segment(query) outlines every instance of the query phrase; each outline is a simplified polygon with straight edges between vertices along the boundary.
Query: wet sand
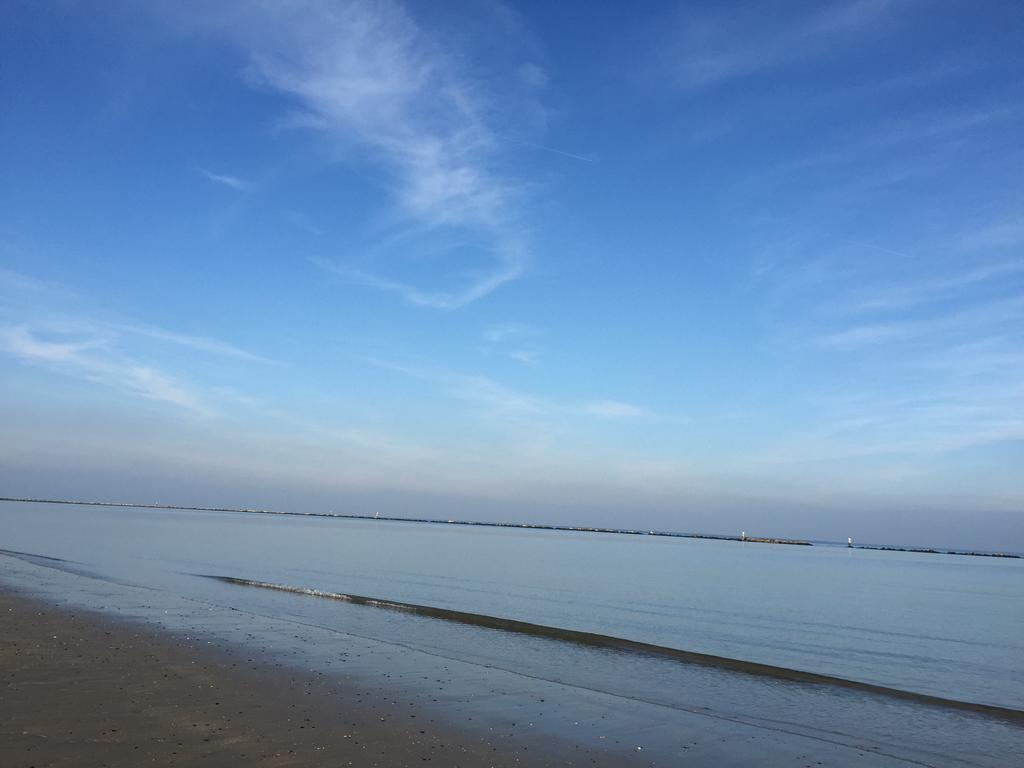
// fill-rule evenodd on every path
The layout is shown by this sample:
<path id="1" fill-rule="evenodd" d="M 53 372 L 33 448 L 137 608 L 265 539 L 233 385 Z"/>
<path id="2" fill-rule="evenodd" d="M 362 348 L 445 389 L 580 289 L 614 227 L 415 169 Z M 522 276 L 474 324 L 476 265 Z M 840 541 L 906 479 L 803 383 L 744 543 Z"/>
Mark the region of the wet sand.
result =
<path id="1" fill-rule="evenodd" d="M 198 643 L 154 632 L 142 626 L 60 608 L 2 589 L 0 596 L 0 762 L 4 767 L 168 765 L 209 766 L 417 766 L 429 763 L 451 766 L 621 765 L 609 756 L 588 751 L 577 756 L 572 745 L 502 737 L 487 738 L 432 721 L 409 704 L 356 688 L 343 680 L 248 658 L 242 649 L 208 648 Z"/>
<path id="2" fill-rule="evenodd" d="M 1024 732 L 1016 722 L 829 685 L 802 683 L 653 658 L 638 666 L 638 656 L 614 649 L 581 651 L 585 646 L 475 626 L 463 639 L 469 657 L 474 643 L 511 644 L 508 658 L 521 658 L 524 642 L 546 661 L 526 673 L 484 663 L 431 652 L 431 628 L 443 629 L 452 623 L 399 612 L 401 620 L 369 624 L 379 639 L 361 635 L 366 620 L 381 615 L 358 605 L 345 615 L 348 632 L 317 621 L 316 614 L 294 616 L 293 595 L 269 590 L 270 602 L 246 609 L 99 578 L 49 558 L 0 556 L 0 766 L 272 765 L 401 766 L 436 764 L 448 766 L 797 766 L 801 768 L 971 765 L 1000 768 L 1024 746 Z M 666 703 L 631 684 L 617 694 L 618 684 L 650 664 L 681 687 L 678 701 Z M 603 677 L 588 676 L 587 664 L 600 664 Z M 409 622 L 419 625 L 409 645 Z"/>
<path id="3" fill-rule="evenodd" d="M 205 575 L 201 577 L 241 586 L 270 590 L 423 616 L 443 621 L 556 640 L 579 645 L 651 656 L 665 657 L 691 664 L 698 664 L 768 678 L 838 687 L 955 710 L 974 712 L 1007 720 L 1024 722 L 1024 711 L 1002 707 L 950 699 L 822 674 L 663 646 L 601 634 L 544 625 L 499 617 L 371 597 L 304 588 L 226 576 Z"/>

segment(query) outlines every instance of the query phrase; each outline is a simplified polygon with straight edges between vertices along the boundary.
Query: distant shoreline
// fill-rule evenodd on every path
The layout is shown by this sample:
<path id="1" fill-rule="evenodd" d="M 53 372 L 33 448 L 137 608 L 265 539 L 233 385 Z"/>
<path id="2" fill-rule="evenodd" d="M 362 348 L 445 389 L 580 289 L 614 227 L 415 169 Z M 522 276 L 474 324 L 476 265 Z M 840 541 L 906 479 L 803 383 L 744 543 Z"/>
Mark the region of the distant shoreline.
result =
<path id="1" fill-rule="evenodd" d="M 450 519 L 416 518 L 348 513 L 322 512 L 299 512 L 252 508 L 177 505 L 171 504 L 114 502 L 13 497 L 0 497 L 0 502 L 71 505 L 210 512 L 219 512 L 378 521 L 504 528 L 662 537 L 806 546 L 814 546 L 809 540 L 769 537 L 759 537 L 636 529 L 527 523 L 475 521 Z M 1012 553 L 878 545 L 850 544 L 851 549 L 1014 559 L 1024 559 L 1022 555 Z"/>

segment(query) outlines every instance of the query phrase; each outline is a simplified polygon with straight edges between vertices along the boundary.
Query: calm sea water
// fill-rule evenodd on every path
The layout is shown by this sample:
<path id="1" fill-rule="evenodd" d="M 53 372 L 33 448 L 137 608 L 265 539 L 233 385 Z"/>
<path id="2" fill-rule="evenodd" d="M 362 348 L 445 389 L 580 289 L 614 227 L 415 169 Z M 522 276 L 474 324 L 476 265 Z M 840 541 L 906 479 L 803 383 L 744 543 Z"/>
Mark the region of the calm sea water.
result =
<path id="1" fill-rule="evenodd" d="M 217 574 L 416 603 L 622 637 L 649 643 L 826 674 L 960 700 L 1024 709 L 1024 561 L 697 540 L 293 517 L 0 503 L 0 548 L 75 561 L 67 566 L 108 580 L 147 587 L 161 593 L 324 622 L 354 620 L 370 635 L 392 631 L 384 612 L 322 604 L 306 598 L 217 583 L 194 574 Z M 531 654 L 528 643 L 464 647 L 465 635 L 427 627 L 409 641 L 454 655 L 474 654 L 482 663 L 509 664 L 509 654 Z"/>

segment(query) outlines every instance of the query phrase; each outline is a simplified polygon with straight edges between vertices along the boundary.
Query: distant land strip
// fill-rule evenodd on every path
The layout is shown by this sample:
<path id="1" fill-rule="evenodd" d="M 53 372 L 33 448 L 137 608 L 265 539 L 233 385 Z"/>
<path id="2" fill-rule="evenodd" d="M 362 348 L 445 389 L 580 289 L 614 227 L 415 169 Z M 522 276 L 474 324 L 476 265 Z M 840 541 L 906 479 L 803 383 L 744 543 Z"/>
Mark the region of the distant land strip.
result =
<path id="1" fill-rule="evenodd" d="M 948 698 L 818 673 L 663 646 L 607 635 L 431 606 L 254 580 L 232 576 L 197 573 L 193 575 L 229 584 L 284 592 L 407 613 L 462 624 L 618 651 L 670 658 L 681 662 L 725 669 L 746 674 L 794 682 L 834 686 L 905 700 L 936 707 L 973 712 L 1016 722 L 1024 721 L 1024 711 L 1011 708 Z"/>
<path id="2" fill-rule="evenodd" d="M 807 546 L 813 546 L 811 542 L 805 540 L 770 537 L 759 537 L 621 528 L 555 525 L 551 524 L 476 521 L 449 519 L 417 518 L 334 512 L 300 512 L 250 508 L 192 506 L 152 503 L 138 503 L 7 497 L 0 497 L 0 502 L 51 504 L 169 510 L 236 513 L 398 522 L 538 530 L 648 536 Z M 1016 559 L 1024 557 L 1018 554 L 960 550 L 856 544 L 852 544 L 848 547 L 853 549 Z"/>

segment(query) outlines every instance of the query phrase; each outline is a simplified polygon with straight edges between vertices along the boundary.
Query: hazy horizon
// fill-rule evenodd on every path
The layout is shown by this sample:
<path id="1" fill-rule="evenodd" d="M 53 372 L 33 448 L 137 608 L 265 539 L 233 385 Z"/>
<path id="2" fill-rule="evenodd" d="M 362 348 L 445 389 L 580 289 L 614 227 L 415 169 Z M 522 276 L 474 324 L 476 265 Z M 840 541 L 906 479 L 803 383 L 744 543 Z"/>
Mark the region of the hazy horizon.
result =
<path id="1" fill-rule="evenodd" d="M 1024 552 L 1024 106 L 1023 8 L 1016 2 L 934 6 L 890 0 L 779 3 L 662 2 L 636 7 L 473 0 L 447 5 L 303 0 L 277 3 L 14 3 L 5 8 L 0 59 L 0 150 L 6 182 L 0 190 L 0 495 L 302 509 L 645 528 Z"/>

